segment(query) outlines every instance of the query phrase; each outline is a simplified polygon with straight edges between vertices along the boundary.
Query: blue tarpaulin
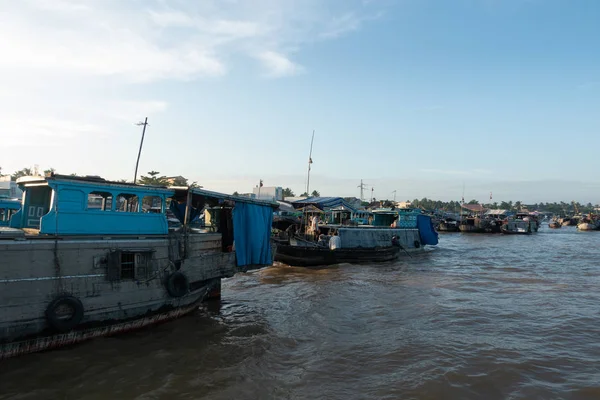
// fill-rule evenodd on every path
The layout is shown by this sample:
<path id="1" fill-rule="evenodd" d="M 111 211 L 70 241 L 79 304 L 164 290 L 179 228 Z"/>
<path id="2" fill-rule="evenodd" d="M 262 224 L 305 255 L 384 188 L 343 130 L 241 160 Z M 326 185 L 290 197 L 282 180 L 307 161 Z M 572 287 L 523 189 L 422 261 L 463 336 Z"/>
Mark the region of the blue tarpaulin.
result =
<path id="1" fill-rule="evenodd" d="M 234 233 L 235 249 L 238 266 L 255 265 L 272 265 L 272 252 L 270 243 L 273 214 L 273 209 L 269 206 L 264 206 L 240 202 L 236 202 L 233 212 Z"/>
<path id="2" fill-rule="evenodd" d="M 309 205 L 313 205 L 318 208 L 325 211 L 333 208 L 342 206 L 346 208 L 350 211 L 357 211 L 350 204 L 340 197 L 309 197 L 302 200 L 297 200 L 292 203 L 293 207 L 300 208 Z"/>
<path id="3" fill-rule="evenodd" d="M 417 215 L 417 225 L 422 244 L 427 245 L 438 245 L 438 234 L 435 230 L 432 221 L 431 217 L 426 215 Z"/>

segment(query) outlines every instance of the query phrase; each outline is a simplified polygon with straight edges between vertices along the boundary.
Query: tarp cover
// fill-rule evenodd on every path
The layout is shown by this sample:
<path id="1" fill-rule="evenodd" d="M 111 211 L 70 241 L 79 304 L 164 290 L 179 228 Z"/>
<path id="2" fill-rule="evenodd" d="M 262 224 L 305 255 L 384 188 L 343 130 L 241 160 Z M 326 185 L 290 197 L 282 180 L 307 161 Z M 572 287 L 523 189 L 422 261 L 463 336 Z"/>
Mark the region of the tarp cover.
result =
<path id="1" fill-rule="evenodd" d="M 426 215 L 417 215 L 417 225 L 419 232 L 422 244 L 427 245 L 438 245 L 438 234 L 435 230 L 432 221 L 431 217 Z"/>
<path id="2" fill-rule="evenodd" d="M 248 203 L 236 202 L 233 212 L 234 233 L 235 249 L 238 266 L 255 265 L 271 265 L 273 260 L 270 242 L 273 211 L 270 206 L 262 206 Z"/>
<path id="3" fill-rule="evenodd" d="M 346 202 L 343 198 L 339 197 L 308 197 L 308 198 L 292 202 L 292 204 L 295 208 L 299 208 L 303 207 L 307 205 L 313 205 L 318 208 L 325 211 L 329 210 L 333 208 L 341 206 L 345 207 L 348 211 L 355 211 L 355 209 L 350 203 Z"/>

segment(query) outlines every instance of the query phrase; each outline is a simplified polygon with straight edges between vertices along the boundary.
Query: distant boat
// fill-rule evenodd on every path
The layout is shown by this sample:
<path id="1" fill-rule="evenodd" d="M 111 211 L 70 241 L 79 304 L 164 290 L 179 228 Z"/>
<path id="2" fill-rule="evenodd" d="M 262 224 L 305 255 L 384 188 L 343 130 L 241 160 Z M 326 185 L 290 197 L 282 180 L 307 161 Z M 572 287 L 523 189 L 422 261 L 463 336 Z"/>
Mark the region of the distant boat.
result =
<path id="1" fill-rule="evenodd" d="M 577 229 L 583 231 L 587 231 L 598 230 L 600 227 L 600 221 L 594 216 L 590 214 L 589 216 L 581 216 L 580 221 L 577 225 Z"/>
<path id="2" fill-rule="evenodd" d="M 459 232 L 460 230 L 458 221 L 455 220 L 451 218 L 445 218 L 440 221 L 438 225 L 437 230 L 440 232 Z"/>
<path id="3" fill-rule="evenodd" d="M 555 229 L 561 228 L 562 226 L 560 222 L 556 220 L 552 220 L 548 225 L 550 228 Z"/>
<path id="4" fill-rule="evenodd" d="M 534 222 L 532 221 L 528 221 L 520 219 L 510 219 L 509 221 L 501 226 L 501 232 L 504 234 L 531 234 L 533 230 L 532 226 Z"/>

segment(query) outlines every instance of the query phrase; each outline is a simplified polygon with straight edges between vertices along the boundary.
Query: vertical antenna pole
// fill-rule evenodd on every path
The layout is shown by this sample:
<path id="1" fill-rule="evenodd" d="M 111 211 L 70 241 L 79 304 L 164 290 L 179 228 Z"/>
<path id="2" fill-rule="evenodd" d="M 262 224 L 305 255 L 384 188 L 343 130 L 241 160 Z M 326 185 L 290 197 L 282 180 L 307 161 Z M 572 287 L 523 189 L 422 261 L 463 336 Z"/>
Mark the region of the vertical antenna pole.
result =
<path id="1" fill-rule="evenodd" d="M 135 125 L 139 126 L 143 125 L 143 128 L 141 140 L 139 149 L 135 168 L 134 178 L 133 183 L 135 184 L 137 179 L 137 175 L 139 162 L 143 144 L 145 133 L 146 128 L 148 124 L 148 118 L 146 117 L 144 123 L 140 122 Z"/>
<path id="2" fill-rule="evenodd" d="M 307 188 L 306 190 L 307 196 L 310 196 L 309 190 L 310 184 L 310 175 L 312 160 L 312 153 L 314 138 L 315 131 L 313 130 L 311 141 L 310 151 L 309 156 L 308 166 L 307 179 Z"/>

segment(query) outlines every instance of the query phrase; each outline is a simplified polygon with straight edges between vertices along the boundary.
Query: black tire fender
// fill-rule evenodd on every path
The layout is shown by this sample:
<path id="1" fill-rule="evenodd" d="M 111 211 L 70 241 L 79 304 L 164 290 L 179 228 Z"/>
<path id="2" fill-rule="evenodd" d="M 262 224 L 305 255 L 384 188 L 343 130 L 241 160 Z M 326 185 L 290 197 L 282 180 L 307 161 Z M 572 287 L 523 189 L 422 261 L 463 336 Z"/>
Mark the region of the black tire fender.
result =
<path id="1" fill-rule="evenodd" d="M 189 291 L 189 281 L 186 275 L 178 271 L 176 271 L 167 277 L 165 284 L 167 291 L 171 297 L 177 298 L 186 295 Z"/>
<path id="2" fill-rule="evenodd" d="M 419 240 L 415 240 L 414 243 L 414 247 L 418 249 L 419 248 L 421 247 L 421 244 Z"/>
<path id="3" fill-rule="evenodd" d="M 70 295 L 63 295 L 54 299 L 48 306 L 45 313 L 47 321 L 51 328 L 60 332 L 67 332 L 73 329 L 82 321 L 84 314 L 84 309 L 83 305 L 79 299 Z"/>

